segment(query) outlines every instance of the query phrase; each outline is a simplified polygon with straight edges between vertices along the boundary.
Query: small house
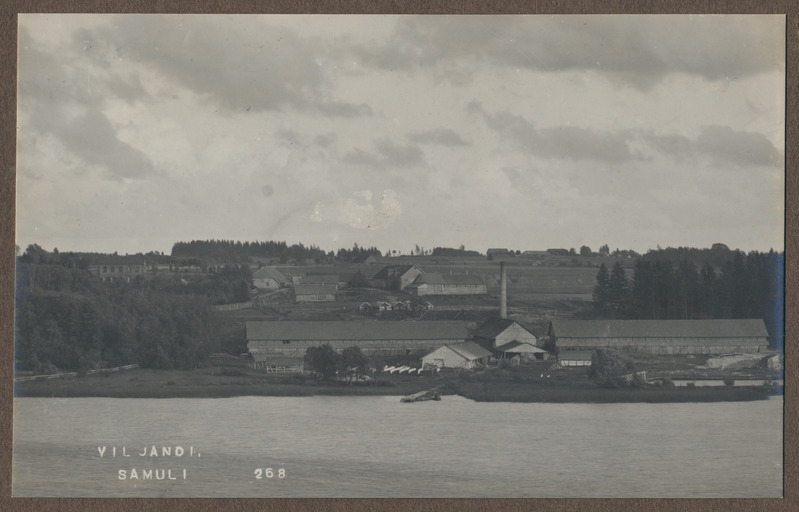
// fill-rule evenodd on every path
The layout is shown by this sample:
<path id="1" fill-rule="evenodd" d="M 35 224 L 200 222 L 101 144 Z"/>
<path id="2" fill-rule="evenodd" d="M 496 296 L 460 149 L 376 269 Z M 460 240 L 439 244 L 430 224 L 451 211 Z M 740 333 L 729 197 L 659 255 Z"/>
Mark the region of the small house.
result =
<path id="1" fill-rule="evenodd" d="M 473 333 L 473 339 L 482 346 L 494 351 L 495 358 L 506 358 L 518 355 L 523 359 L 545 359 L 549 356 L 547 351 L 537 346 L 537 338 L 528 330 L 512 319 L 502 318 L 493 318 L 480 325 Z"/>
<path id="2" fill-rule="evenodd" d="M 288 278 L 274 267 L 262 267 L 253 273 L 253 285 L 260 290 L 276 290 L 287 285 Z"/>
<path id="3" fill-rule="evenodd" d="M 491 355 L 489 351 L 472 342 L 465 342 L 463 343 L 449 344 L 442 346 L 431 352 L 422 358 L 422 367 L 453 368 L 465 368 L 470 369 L 486 363 Z"/>

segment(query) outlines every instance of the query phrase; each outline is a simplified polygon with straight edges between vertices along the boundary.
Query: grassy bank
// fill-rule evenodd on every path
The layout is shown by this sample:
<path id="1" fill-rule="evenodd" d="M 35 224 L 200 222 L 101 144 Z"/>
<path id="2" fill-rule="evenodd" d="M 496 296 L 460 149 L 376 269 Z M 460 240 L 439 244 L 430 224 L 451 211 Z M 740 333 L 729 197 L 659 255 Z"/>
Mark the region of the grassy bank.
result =
<path id="1" fill-rule="evenodd" d="M 246 368 L 213 367 L 193 370 L 163 370 L 137 369 L 111 374 L 20 382 L 15 384 L 15 397 L 102 397 L 125 398 L 222 398 L 240 396 L 402 396 L 437 387 L 445 394 L 458 395 L 477 401 L 590 403 L 648 402 L 652 403 L 760 400 L 767 398 L 768 393 L 761 387 L 734 387 L 660 388 L 652 386 L 630 389 L 608 389 L 595 387 L 583 370 L 561 372 L 551 378 L 537 371 L 507 371 L 489 372 L 479 375 L 449 372 L 437 376 L 381 375 L 371 383 L 317 382 L 307 375 L 273 375 Z"/>
<path id="2" fill-rule="evenodd" d="M 763 387 L 723 387 L 673 388 L 669 389 L 654 387 L 610 389 L 591 387 L 544 387 L 522 386 L 512 383 L 494 383 L 487 385 L 469 383 L 456 386 L 455 390 L 457 394 L 476 401 L 491 402 L 537 402 L 560 403 L 630 403 L 634 402 L 657 403 L 741 401 L 761 400 L 767 399 L 769 395 Z"/>

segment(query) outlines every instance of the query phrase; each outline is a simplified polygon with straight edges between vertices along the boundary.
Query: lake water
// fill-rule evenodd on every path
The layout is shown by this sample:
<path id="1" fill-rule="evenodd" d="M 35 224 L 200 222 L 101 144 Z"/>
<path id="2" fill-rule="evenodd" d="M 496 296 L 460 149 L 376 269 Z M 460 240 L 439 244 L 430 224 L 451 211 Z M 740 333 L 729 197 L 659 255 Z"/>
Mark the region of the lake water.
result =
<path id="1" fill-rule="evenodd" d="M 247 397 L 216 399 L 15 398 L 14 406 L 13 494 L 17 496 L 124 497 L 139 496 L 170 497 L 782 497 L 782 396 L 763 401 L 692 404 L 553 404 L 479 403 L 448 395 L 439 402 L 401 404 L 398 397 Z M 152 446 L 170 447 L 171 456 L 151 456 Z M 175 457 L 176 445 L 184 455 Z M 103 458 L 97 448 L 106 446 Z M 142 478 L 152 469 L 151 479 Z"/>

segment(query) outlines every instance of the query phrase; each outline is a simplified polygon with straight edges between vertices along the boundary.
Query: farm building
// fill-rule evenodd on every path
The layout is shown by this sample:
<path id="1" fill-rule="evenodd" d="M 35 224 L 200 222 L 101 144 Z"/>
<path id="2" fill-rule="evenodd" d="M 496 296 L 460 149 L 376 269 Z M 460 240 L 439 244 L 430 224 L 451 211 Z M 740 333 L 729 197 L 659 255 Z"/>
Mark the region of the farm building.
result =
<path id="1" fill-rule="evenodd" d="M 642 351 L 661 354 L 713 354 L 766 352 L 768 334 L 762 319 L 727 319 L 725 320 L 554 320 L 550 323 L 547 334 L 547 343 L 552 344 L 561 352 L 571 350 L 617 349 Z"/>
<path id="2" fill-rule="evenodd" d="M 131 278 L 138 276 L 144 276 L 147 266 L 144 257 L 140 255 L 127 255 L 123 256 L 105 256 L 96 259 L 90 263 L 88 268 L 91 273 L 99 277 L 103 282 L 116 281 L 130 282 Z"/>
<path id="3" fill-rule="evenodd" d="M 484 281 L 480 277 L 466 274 L 453 274 L 425 273 L 418 276 L 412 284 L 408 285 L 405 289 L 407 292 L 418 296 L 431 295 L 468 295 L 487 294 L 487 287 Z"/>
<path id="4" fill-rule="evenodd" d="M 545 359 L 548 353 L 537 346 L 537 337 L 515 321 L 507 318 L 494 318 L 483 323 L 473 332 L 472 336 L 475 342 L 493 351 L 496 356 L 501 358 L 519 355 L 523 358 L 530 359 Z"/>
<path id="5" fill-rule="evenodd" d="M 500 257 L 509 257 L 513 256 L 513 252 L 506 248 L 490 248 L 486 250 L 486 255 L 488 259 L 492 259 Z"/>
<path id="6" fill-rule="evenodd" d="M 370 280 L 370 284 L 375 287 L 393 290 L 403 290 L 415 281 L 417 277 L 423 273 L 422 270 L 414 265 L 391 265 L 384 267 L 373 276 Z"/>
<path id="7" fill-rule="evenodd" d="M 492 353 L 473 342 L 463 342 L 465 343 L 450 344 L 442 346 L 436 349 L 422 358 L 422 367 L 428 367 L 435 366 L 439 368 L 473 368 L 479 364 L 485 365 Z"/>
<path id="8" fill-rule="evenodd" d="M 289 282 L 288 278 L 274 267 L 262 267 L 253 273 L 253 286 L 261 290 L 276 290 L 285 286 Z"/>
<path id="9" fill-rule="evenodd" d="M 294 287 L 295 295 L 295 299 L 297 303 L 306 302 L 334 302 L 337 289 L 337 285 L 309 285 L 301 284 Z"/>
<path id="10" fill-rule="evenodd" d="M 378 263 L 378 260 L 374 255 L 370 254 L 360 258 L 355 261 L 356 264 L 373 265 Z"/>
<path id="11" fill-rule="evenodd" d="M 270 357 L 304 357 L 307 348 L 329 344 L 339 352 L 349 347 L 358 346 L 365 354 L 406 355 L 416 351 L 431 351 L 444 345 L 465 342 L 468 334 L 465 323 L 461 321 L 251 321 L 246 323 L 246 335 L 248 342 L 248 348 L 254 359 L 268 361 Z"/>
<path id="12" fill-rule="evenodd" d="M 558 364 L 561 366 L 591 366 L 593 351 L 587 350 L 586 351 L 580 350 L 570 350 L 559 353 L 558 358 Z"/>

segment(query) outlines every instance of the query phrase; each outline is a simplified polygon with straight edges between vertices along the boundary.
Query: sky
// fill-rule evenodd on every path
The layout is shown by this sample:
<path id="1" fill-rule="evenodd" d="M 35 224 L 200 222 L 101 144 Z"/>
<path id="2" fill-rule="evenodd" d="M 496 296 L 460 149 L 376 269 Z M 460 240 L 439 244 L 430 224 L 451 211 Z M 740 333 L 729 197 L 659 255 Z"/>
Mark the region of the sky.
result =
<path id="1" fill-rule="evenodd" d="M 19 14 L 16 244 L 23 249 L 34 242 L 47 250 L 132 253 L 170 250 L 174 242 L 211 239 L 297 242 L 330 250 L 357 245 L 404 253 L 419 247 L 510 248 L 525 251 L 600 245 L 643 252 L 661 246 L 709 247 L 718 242 L 747 251 L 784 248 L 785 16 L 417 16 L 291 15 L 87 15 Z"/>

